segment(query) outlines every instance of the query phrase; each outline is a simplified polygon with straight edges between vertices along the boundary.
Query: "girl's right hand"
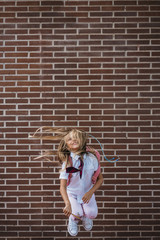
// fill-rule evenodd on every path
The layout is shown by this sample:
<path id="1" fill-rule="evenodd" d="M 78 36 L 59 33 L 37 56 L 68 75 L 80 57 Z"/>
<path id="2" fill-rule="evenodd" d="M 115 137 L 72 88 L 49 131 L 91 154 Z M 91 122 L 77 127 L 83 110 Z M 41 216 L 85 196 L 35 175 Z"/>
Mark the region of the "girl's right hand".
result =
<path id="1" fill-rule="evenodd" d="M 69 204 L 70 205 L 66 205 L 64 209 L 63 210 L 63 211 L 65 215 L 65 216 L 69 217 L 71 215 L 72 211 L 71 205 Z"/>

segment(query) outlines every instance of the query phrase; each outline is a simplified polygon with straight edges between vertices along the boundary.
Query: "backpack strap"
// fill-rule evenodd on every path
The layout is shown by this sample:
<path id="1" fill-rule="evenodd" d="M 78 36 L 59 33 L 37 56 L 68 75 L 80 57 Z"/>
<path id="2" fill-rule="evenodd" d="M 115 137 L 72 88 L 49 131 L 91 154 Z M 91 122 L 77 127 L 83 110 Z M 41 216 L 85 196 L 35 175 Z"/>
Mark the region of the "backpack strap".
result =
<path id="1" fill-rule="evenodd" d="M 69 173 L 68 179 L 67 182 L 67 187 L 70 183 L 70 180 L 72 176 L 72 173 Z M 70 155 L 69 158 L 70 165 L 72 168 L 72 159 Z"/>
<path id="2" fill-rule="evenodd" d="M 98 159 L 98 168 L 94 173 L 92 177 L 92 183 L 95 184 L 98 177 L 100 173 L 101 166 L 100 165 L 100 155 L 98 151 L 95 151 L 97 159 Z"/>
<path id="3" fill-rule="evenodd" d="M 95 184 L 98 177 L 100 173 L 101 168 L 100 163 L 100 154 L 96 149 L 95 152 L 98 162 L 98 168 L 94 173 L 92 177 L 92 183 Z M 86 149 L 88 151 L 91 149 L 87 146 Z"/>

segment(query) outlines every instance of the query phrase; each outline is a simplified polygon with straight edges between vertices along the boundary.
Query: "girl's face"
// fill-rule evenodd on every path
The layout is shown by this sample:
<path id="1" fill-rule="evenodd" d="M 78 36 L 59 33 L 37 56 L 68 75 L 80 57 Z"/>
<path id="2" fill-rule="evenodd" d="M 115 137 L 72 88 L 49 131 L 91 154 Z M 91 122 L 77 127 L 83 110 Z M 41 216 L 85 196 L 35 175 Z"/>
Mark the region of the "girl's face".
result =
<path id="1" fill-rule="evenodd" d="M 79 150 L 80 146 L 80 141 L 78 137 L 72 132 L 71 132 L 66 136 L 65 140 L 68 150 L 72 152 L 77 152 Z"/>

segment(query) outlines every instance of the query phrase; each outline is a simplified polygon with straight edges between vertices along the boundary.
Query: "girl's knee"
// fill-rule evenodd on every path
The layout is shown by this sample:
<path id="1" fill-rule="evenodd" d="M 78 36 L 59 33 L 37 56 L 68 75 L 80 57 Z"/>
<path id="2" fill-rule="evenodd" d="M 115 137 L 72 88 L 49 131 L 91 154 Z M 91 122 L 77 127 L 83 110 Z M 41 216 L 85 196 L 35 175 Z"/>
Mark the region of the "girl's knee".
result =
<path id="1" fill-rule="evenodd" d="M 86 209 L 85 214 L 86 217 L 92 219 L 96 218 L 98 213 L 98 210 L 96 209 Z"/>

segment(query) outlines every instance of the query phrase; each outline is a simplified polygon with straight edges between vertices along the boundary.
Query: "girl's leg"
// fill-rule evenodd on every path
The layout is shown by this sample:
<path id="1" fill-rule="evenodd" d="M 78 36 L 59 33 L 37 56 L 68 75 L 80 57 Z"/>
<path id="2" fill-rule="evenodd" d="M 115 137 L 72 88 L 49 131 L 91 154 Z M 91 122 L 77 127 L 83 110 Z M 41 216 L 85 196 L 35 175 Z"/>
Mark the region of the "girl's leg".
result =
<path id="1" fill-rule="evenodd" d="M 71 194 L 68 194 L 69 199 L 71 204 L 72 209 L 72 213 L 77 216 L 81 218 L 83 215 L 83 210 L 81 204 L 77 202 L 77 201 L 76 197 Z M 79 219 L 73 216 L 73 215 L 69 216 L 75 221 L 75 220 L 79 220 Z"/>
<path id="2" fill-rule="evenodd" d="M 98 209 L 97 204 L 95 199 L 95 195 L 93 195 L 89 202 L 90 203 L 84 204 L 83 203 L 83 208 L 85 216 L 86 217 L 90 219 L 92 219 L 96 218 L 98 213 Z"/>

